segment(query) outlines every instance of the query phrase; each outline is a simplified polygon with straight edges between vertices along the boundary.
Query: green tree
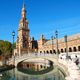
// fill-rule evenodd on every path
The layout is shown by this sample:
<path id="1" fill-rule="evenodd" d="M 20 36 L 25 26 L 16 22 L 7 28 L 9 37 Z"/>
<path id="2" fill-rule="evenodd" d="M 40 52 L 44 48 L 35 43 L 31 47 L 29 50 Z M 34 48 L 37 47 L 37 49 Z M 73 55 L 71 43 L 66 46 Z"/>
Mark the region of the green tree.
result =
<path id="1" fill-rule="evenodd" d="M 8 41 L 6 41 L 0 40 L 0 53 L 3 55 L 8 57 L 12 55 L 12 43 Z M 14 47 L 15 49 L 15 46 Z"/>

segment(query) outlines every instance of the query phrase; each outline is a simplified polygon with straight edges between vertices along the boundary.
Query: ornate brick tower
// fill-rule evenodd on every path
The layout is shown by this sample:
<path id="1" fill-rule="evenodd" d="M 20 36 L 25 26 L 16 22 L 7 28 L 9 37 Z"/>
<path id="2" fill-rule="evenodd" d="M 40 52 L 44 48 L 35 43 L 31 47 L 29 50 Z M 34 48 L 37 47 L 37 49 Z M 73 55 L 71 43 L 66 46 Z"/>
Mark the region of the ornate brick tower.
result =
<path id="1" fill-rule="evenodd" d="M 22 17 L 19 23 L 18 35 L 16 44 L 17 54 L 20 55 L 27 53 L 25 54 L 27 54 L 29 50 L 29 33 L 30 31 L 28 27 L 28 20 L 26 18 L 26 11 L 25 4 L 23 4 L 22 11 Z"/>

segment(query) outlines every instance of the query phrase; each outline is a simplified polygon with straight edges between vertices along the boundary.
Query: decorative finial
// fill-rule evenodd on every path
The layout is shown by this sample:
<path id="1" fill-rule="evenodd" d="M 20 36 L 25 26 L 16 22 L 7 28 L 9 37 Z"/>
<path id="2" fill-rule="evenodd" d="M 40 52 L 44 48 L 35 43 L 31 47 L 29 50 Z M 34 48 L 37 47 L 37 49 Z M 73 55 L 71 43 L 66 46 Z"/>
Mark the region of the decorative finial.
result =
<path id="1" fill-rule="evenodd" d="M 25 1 L 26 0 L 23 0 L 23 4 L 22 11 L 25 10 L 26 10 Z"/>

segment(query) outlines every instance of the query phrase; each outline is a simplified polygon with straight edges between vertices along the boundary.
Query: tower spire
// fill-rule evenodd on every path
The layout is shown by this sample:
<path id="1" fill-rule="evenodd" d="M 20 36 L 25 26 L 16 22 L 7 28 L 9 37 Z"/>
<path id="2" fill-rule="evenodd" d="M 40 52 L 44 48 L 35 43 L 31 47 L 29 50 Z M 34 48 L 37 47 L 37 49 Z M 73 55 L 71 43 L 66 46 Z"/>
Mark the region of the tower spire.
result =
<path id="1" fill-rule="evenodd" d="M 23 0 L 23 5 L 22 9 L 25 10 L 26 10 L 26 8 L 25 1 Z"/>
<path id="2" fill-rule="evenodd" d="M 23 0 L 23 4 L 22 11 L 22 18 L 26 19 L 26 8 L 25 1 Z"/>

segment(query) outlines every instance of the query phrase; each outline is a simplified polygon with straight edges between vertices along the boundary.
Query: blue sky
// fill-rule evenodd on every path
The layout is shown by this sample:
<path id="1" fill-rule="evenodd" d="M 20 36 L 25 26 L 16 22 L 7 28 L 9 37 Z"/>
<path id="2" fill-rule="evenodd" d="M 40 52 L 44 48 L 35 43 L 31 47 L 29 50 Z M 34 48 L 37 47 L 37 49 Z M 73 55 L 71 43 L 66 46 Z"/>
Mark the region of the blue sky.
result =
<path id="1" fill-rule="evenodd" d="M 26 4 L 27 14 L 27 18 L 29 22 L 30 34 L 30 35 L 36 37 L 34 38 L 38 40 L 40 35 L 43 34 L 44 34 L 45 38 L 46 38 L 50 39 L 53 34 L 55 37 L 55 30 L 58 30 L 59 36 L 60 37 L 62 37 L 67 34 L 68 36 L 71 35 L 75 34 L 80 33 L 80 0 L 25 0 Z M 21 18 L 21 12 L 23 1 L 24 0 L 0 0 L 0 40 L 7 40 L 11 42 L 12 42 L 12 31 L 14 30 L 16 33 L 15 40 L 16 42 L 17 33 L 19 22 L 19 21 Z"/>

